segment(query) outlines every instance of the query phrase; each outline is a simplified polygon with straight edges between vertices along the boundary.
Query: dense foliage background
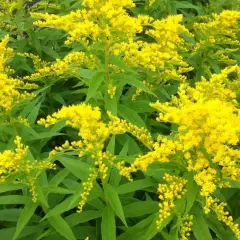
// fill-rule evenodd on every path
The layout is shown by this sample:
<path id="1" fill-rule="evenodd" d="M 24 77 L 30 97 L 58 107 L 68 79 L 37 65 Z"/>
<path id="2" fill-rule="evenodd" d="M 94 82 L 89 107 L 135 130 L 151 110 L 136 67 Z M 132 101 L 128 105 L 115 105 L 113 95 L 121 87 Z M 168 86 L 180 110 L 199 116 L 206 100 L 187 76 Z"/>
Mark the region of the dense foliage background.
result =
<path id="1" fill-rule="evenodd" d="M 240 38 L 239 27 L 240 17 L 240 0 L 98 0 L 52 0 L 46 1 L 0 0 L 0 224 L 0 239 L 49 240 L 76 239 L 129 240 L 194 239 L 201 240 L 216 239 L 229 240 L 240 239 L 240 208 L 239 203 L 240 151 L 239 147 L 240 133 L 239 89 L 240 85 Z"/>

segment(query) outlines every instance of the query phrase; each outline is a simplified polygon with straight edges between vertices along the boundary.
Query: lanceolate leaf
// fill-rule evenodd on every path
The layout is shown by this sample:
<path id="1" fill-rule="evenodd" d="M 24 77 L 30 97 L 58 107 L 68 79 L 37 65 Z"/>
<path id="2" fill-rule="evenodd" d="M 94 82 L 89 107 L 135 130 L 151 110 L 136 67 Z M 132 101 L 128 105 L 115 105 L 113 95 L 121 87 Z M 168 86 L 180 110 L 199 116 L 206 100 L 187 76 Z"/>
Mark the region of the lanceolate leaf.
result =
<path id="1" fill-rule="evenodd" d="M 125 225 L 127 225 L 124 214 L 123 210 L 122 205 L 117 192 L 114 187 L 109 184 L 105 184 L 107 185 L 104 185 L 104 191 L 107 201 L 116 214 L 122 221 Z"/>
<path id="2" fill-rule="evenodd" d="M 114 212 L 112 208 L 107 206 L 104 210 L 102 216 L 101 230 L 102 234 L 102 240 L 115 240 L 116 238 L 116 229 L 115 216 Z"/>
<path id="3" fill-rule="evenodd" d="M 202 213 L 199 208 L 196 208 L 195 211 L 193 223 L 193 227 L 192 227 L 194 235 L 195 236 L 197 240 L 211 240 L 212 238 L 207 224 L 202 214 Z"/>
<path id="4" fill-rule="evenodd" d="M 130 122 L 138 126 L 138 127 L 142 127 L 147 128 L 146 125 L 142 119 L 137 113 L 138 112 L 136 112 L 130 108 L 124 105 L 120 104 L 118 106 L 118 112 L 121 117 Z"/>
<path id="5" fill-rule="evenodd" d="M 38 205 L 39 204 L 35 203 L 31 200 L 25 204 L 25 205 L 22 211 L 18 221 L 17 224 L 16 231 L 13 238 L 14 240 L 17 239 L 17 238 L 25 226 L 33 215 Z"/>
<path id="6" fill-rule="evenodd" d="M 49 218 L 48 217 L 48 221 L 52 226 L 55 230 L 68 240 L 76 240 L 76 239 L 70 227 L 66 221 L 60 215 L 56 215 Z"/>
<path id="7" fill-rule="evenodd" d="M 96 73 L 93 77 L 92 77 L 89 85 L 89 89 L 88 89 L 86 101 L 90 101 L 88 100 L 90 99 L 96 95 L 99 88 L 104 79 L 105 73 L 101 72 Z"/>

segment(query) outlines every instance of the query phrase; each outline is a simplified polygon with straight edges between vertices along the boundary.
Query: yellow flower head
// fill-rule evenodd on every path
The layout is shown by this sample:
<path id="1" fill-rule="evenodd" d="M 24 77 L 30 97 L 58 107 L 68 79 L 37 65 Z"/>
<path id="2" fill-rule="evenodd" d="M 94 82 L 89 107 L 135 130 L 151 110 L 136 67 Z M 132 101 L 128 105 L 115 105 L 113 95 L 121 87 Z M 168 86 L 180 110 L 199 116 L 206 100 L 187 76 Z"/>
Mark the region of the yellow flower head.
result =
<path id="1" fill-rule="evenodd" d="M 30 160 L 26 157 L 29 150 L 29 148 L 22 143 L 21 137 L 17 136 L 14 142 L 16 146 L 15 150 L 6 150 L 0 153 L 0 183 L 6 183 L 10 181 L 14 183 L 22 183 L 26 184 L 30 189 L 31 194 L 32 192 L 33 201 L 37 201 L 37 196 L 35 184 L 36 179 L 42 170 L 49 169 L 53 169 L 55 165 L 48 161 L 44 161 Z"/>

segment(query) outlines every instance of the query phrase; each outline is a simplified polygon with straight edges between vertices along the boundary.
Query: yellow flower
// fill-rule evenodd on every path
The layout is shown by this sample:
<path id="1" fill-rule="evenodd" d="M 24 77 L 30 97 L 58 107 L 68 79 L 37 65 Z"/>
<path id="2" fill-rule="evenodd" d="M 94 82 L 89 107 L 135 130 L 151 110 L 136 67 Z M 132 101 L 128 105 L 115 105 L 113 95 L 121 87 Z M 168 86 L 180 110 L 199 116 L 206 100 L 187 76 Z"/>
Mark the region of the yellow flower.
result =
<path id="1" fill-rule="evenodd" d="M 16 104 L 23 100 L 33 96 L 33 94 L 29 93 L 23 89 L 27 90 L 37 88 L 37 85 L 33 84 L 29 84 L 24 82 L 20 79 L 15 79 L 8 76 L 12 73 L 13 73 L 13 70 L 9 68 L 7 64 L 10 59 L 14 56 L 13 49 L 7 47 L 7 44 L 9 40 L 9 36 L 6 36 L 2 41 L 0 44 L 0 110 L 8 111 Z"/>
<path id="2" fill-rule="evenodd" d="M 8 18 L 12 16 L 14 12 L 14 10 L 18 9 L 22 7 L 23 7 L 23 0 L 0 0 L 1 11 L 0 16 L 1 17 L 6 17 Z"/>
<path id="3" fill-rule="evenodd" d="M 47 127 L 55 124 L 62 119 L 66 121 L 66 125 L 70 126 L 78 130 L 79 140 L 71 142 L 67 141 L 61 146 L 56 148 L 49 154 L 49 158 L 53 159 L 58 152 L 73 151 L 78 151 L 80 157 L 88 154 L 94 161 L 95 168 L 88 178 L 83 184 L 84 190 L 81 195 L 81 200 L 79 204 L 79 211 L 82 211 L 82 209 L 87 200 L 88 195 L 93 187 L 93 183 L 99 175 L 104 182 L 112 166 L 118 166 L 118 164 L 114 162 L 117 158 L 111 153 L 104 150 L 106 142 L 110 137 L 112 135 L 119 134 L 130 133 L 149 148 L 152 148 L 153 141 L 150 134 L 146 129 L 138 127 L 109 113 L 108 112 L 109 120 L 106 124 L 101 118 L 101 112 L 99 108 L 84 104 L 80 104 L 66 107 L 65 106 L 57 112 L 45 119 L 41 119 L 37 122 Z"/>
<path id="4" fill-rule="evenodd" d="M 32 58 L 35 64 L 36 72 L 29 76 L 25 76 L 23 80 L 34 80 L 40 78 L 52 76 L 56 76 L 59 77 L 63 75 L 63 76 L 70 75 L 70 76 L 79 75 L 79 67 L 87 67 L 91 69 L 95 68 L 96 63 L 93 55 L 87 55 L 83 52 L 72 52 L 67 55 L 61 60 L 57 59 L 55 63 L 51 64 L 44 62 L 43 62 L 35 56 L 31 54 L 24 54 L 24 55 Z"/>
<path id="5" fill-rule="evenodd" d="M 159 219 L 157 222 L 158 227 L 160 228 L 162 223 L 166 218 L 170 216 L 171 212 L 171 209 L 175 207 L 174 202 L 174 200 L 180 199 L 186 192 L 185 186 L 188 182 L 186 180 L 180 177 L 174 176 L 167 174 L 165 174 L 163 178 L 168 183 L 164 184 L 159 184 L 158 190 L 159 194 L 160 203 L 159 204 L 160 209 L 159 212 Z"/>
<path id="6" fill-rule="evenodd" d="M 123 54 L 125 62 L 129 65 L 135 67 L 139 67 L 155 71 L 159 70 L 163 71 L 161 75 L 157 76 L 161 79 L 165 77 L 167 81 L 172 78 L 178 80 L 182 80 L 181 74 L 190 70 L 187 63 L 183 59 L 180 55 L 178 51 L 184 50 L 184 40 L 180 36 L 181 32 L 182 33 L 190 34 L 186 28 L 179 23 L 182 19 L 182 15 L 175 16 L 170 16 L 166 19 L 160 20 L 155 21 L 151 20 L 147 23 L 154 29 L 146 31 L 146 35 L 147 34 L 155 39 L 155 42 L 151 43 L 140 41 L 135 41 L 131 38 L 126 42 L 116 43 L 111 47 L 111 51 L 116 55 Z M 177 65 L 179 69 L 176 71 Z M 168 80 L 167 76 L 170 78 Z"/>
<path id="7" fill-rule="evenodd" d="M 183 74 L 192 70 L 180 54 L 188 48 L 181 34 L 186 34 L 191 37 L 192 36 L 187 29 L 180 23 L 182 20 L 182 15 L 172 16 L 162 20 L 156 20 L 146 15 L 131 16 L 126 9 L 135 5 L 132 0 L 117 1 L 109 0 L 100 1 L 96 0 L 83 1 L 83 8 L 70 12 L 68 15 L 60 16 L 52 14 L 32 13 L 32 16 L 41 20 L 36 21 L 34 24 L 40 27 L 49 27 L 64 30 L 69 35 L 65 43 L 69 44 L 76 42 L 83 46 L 89 52 L 95 52 L 97 56 L 100 51 L 104 52 L 106 68 L 111 72 L 113 71 L 117 72 L 121 71 L 115 65 L 111 63 L 111 56 L 115 54 L 118 58 L 122 58 L 126 63 L 132 67 L 141 68 L 147 73 L 150 71 L 155 73 L 152 75 L 151 84 L 155 86 L 160 83 L 173 79 L 183 81 L 187 78 Z M 138 41 L 138 34 L 149 35 L 153 40 L 152 42 Z M 55 71 L 48 67 L 42 70 L 42 73 L 37 73 L 31 77 L 37 78 L 47 72 Z M 110 88 L 108 91 L 113 97 L 114 89 Z M 59 67 L 63 70 L 67 68 L 64 64 Z M 112 82 L 107 81 L 107 85 L 112 86 Z"/>
<path id="8" fill-rule="evenodd" d="M 227 205 L 226 203 L 222 202 L 221 202 L 217 199 L 212 197 L 208 197 L 206 198 L 205 213 L 208 214 L 212 211 L 217 215 L 218 220 L 226 224 L 233 232 L 238 240 L 240 239 L 240 235 L 239 224 L 234 223 L 231 215 L 229 215 L 229 212 L 224 209 Z"/>
<path id="9" fill-rule="evenodd" d="M 78 212 L 82 212 L 83 208 L 87 201 L 88 196 L 89 196 L 92 189 L 94 185 L 94 183 L 96 180 L 98 173 L 93 169 L 89 175 L 87 179 L 87 180 L 82 183 L 83 189 L 83 191 L 80 196 L 81 199 L 78 206 Z"/>
<path id="10" fill-rule="evenodd" d="M 43 170 L 52 169 L 56 166 L 54 164 L 47 160 L 46 161 L 28 160 L 26 156 L 29 149 L 28 147 L 24 145 L 21 141 L 21 137 L 17 136 L 14 142 L 16 146 L 14 151 L 10 150 L 6 150 L 0 153 L 0 183 L 5 183 L 10 180 L 14 183 L 20 183 L 27 184 L 32 194 L 33 201 L 36 201 L 38 196 L 37 196 L 35 183 L 38 176 Z"/>
<path id="11" fill-rule="evenodd" d="M 199 54 L 201 51 L 201 54 L 207 53 L 210 48 L 211 50 L 211 58 L 217 59 L 220 63 L 224 63 L 230 65 L 236 63 L 236 60 L 231 59 L 231 53 L 239 50 L 237 47 L 240 43 L 238 39 L 240 12 L 231 10 L 225 10 L 219 14 L 214 13 L 208 17 L 204 17 L 202 22 L 193 24 L 196 34 L 197 43 L 194 50 L 192 54 Z M 219 50 L 219 45 L 224 46 L 223 48 Z M 227 45 L 229 47 L 225 47 Z"/>
<path id="12" fill-rule="evenodd" d="M 192 231 L 193 219 L 193 215 L 187 215 L 185 216 L 181 219 L 180 233 L 181 237 L 180 239 L 182 240 L 186 240 L 189 239 L 191 231 Z"/>

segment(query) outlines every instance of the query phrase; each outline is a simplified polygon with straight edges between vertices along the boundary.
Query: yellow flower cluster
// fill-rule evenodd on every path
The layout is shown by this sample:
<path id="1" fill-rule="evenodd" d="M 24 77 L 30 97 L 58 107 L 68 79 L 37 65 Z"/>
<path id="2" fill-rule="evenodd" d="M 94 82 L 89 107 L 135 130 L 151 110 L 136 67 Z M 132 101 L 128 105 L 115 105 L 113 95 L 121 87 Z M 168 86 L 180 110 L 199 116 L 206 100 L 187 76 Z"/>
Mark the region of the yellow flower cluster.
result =
<path id="1" fill-rule="evenodd" d="M 95 151 L 103 149 L 104 145 L 103 144 L 108 137 L 110 133 L 108 128 L 106 124 L 101 121 L 101 113 L 99 107 L 92 108 L 91 106 L 84 104 L 76 105 L 64 107 L 57 112 L 52 115 L 54 116 L 49 116 L 45 119 L 41 119 L 37 122 L 47 127 L 54 124 L 58 121 L 62 119 L 67 119 L 66 124 L 74 128 L 79 129 L 79 135 L 82 139 L 79 141 L 71 143 L 73 147 L 81 149 L 81 156 L 85 152 Z"/>
<path id="2" fill-rule="evenodd" d="M 186 192 L 185 185 L 187 184 L 187 180 L 183 179 L 183 178 L 167 174 L 165 174 L 163 178 L 167 183 L 165 184 L 159 184 L 158 190 L 159 194 L 160 203 L 159 204 L 160 209 L 159 212 L 159 219 L 157 222 L 158 227 L 161 227 L 162 222 L 168 217 L 169 217 L 171 213 L 171 209 L 175 208 L 174 200 L 180 199 Z"/>
<path id="3" fill-rule="evenodd" d="M 178 133 L 178 140 L 183 146 L 184 151 L 189 151 L 193 153 L 188 158 L 188 162 L 189 170 L 201 171 L 205 169 L 198 177 L 202 175 L 203 180 L 206 175 L 217 175 L 216 171 L 210 168 L 206 171 L 206 167 L 210 167 L 209 159 L 212 159 L 213 164 L 220 167 L 222 176 L 225 179 L 235 180 L 239 178 L 240 171 L 238 164 L 240 151 L 230 146 L 237 146 L 240 135 L 240 129 L 237 124 L 240 118 L 240 113 L 237 107 L 236 98 L 236 94 L 227 86 L 235 83 L 226 80 L 226 73 L 229 73 L 229 69 L 225 69 L 218 75 L 214 74 L 208 82 L 204 80 L 196 84 L 196 89 L 184 84 L 179 89 L 178 97 L 173 97 L 171 102 L 162 104 L 159 102 L 151 105 L 161 111 L 157 121 L 173 122 L 179 124 Z M 215 188 L 209 186 L 213 193 Z M 202 168 L 198 165 L 201 161 Z M 203 149 L 206 149 L 205 154 Z M 212 172 L 208 174 L 207 171 Z"/>
<path id="4" fill-rule="evenodd" d="M 37 201 L 37 195 L 36 191 L 35 182 L 37 177 L 43 170 L 48 169 L 53 169 L 55 165 L 48 161 L 49 160 L 43 161 L 31 160 L 27 159 L 27 153 L 30 149 L 22 144 L 20 137 L 16 137 L 14 142 L 16 146 L 14 151 L 10 150 L 6 150 L 0 153 L 0 183 L 6 183 L 10 179 L 14 179 L 14 183 L 21 183 L 25 184 L 29 187 L 32 194 L 33 201 Z"/>
<path id="5" fill-rule="evenodd" d="M 179 50 L 184 50 L 184 40 L 180 36 L 181 33 L 185 33 L 190 35 L 187 29 L 179 23 L 182 21 L 182 15 L 178 15 L 174 16 L 170 16 L 165 19 L 153 21 L 147 24 L 153 28 L 144 32 L 155 40 L 155 42 L 150 43 L 142 41 L 134 41 L 134 39 L 131 39 L 127 42 L 117 43 L 112 46 L 111 51 L 116 55 L 123 54 L 123 57 L 127 64 L 134 67 L 139 67 L 151 70 L 152 71 L 160 71 L 158 77 L 160 78 L 169 76 L 174 79 L 178 80 L 182 80 L 184 78 L 181 74 L 188 71 L 192 70 L 179 54 Z M 179 68 L 176 71 L 175 67 Z"/>
<path id="6" fill-rule="evenodd" d="M 116 158 L 114 155 L 107 151 L 108 152 L 100 152 L 100 151 L 96 154 L 98 155 L 92 155 L 92 158 L 95 159 L 96 159 L 95 164 L 95 165 L 98 169 L 100 175 L 101 173 L 101 179 L 104 180 L 108 177 L 107 176 L 109 168 L 107 165 L 110 164 L 111 166 Z"/>
<path id="7" fill-rule="evenodd" d="M 164 112 L 164 107 L 167 107 L 169 110 L 171 106 L 173 112 L 175 108 L 180 108 L 188 104 L 201 103 L 211 100 L 219 100 L 227 103 L 228 104 L 233 103 L 231 104 L 236 105 L 236 90 L 237 92 L 240 85 L 240 70 L 239 66 L 235 65 L 230 67 L 225 68 L 218 74 L 212 74 L 208 80 L 202 77 L 201 81 L 196 83 L 194 87 L 192 87 L 187 83 L 182 83 L 178 90 L 178 96 L 173 96 L 170 102 L 166 103 L 162 105 L 157 103 L 152 105 Z"/>
<path id="8" fill-rule="evenodd" d="M 44 62 L 43 62 L 38 58 L 32 54 L 24 54 L 25 56 L 30 57 L 32 58 L 36 69 L 36 72 L 29 76 L 25 76 L 23 80 L 33 80 L 46 77 L 52 76 L 71 75 L 69 76 L 75 75 L 79 75 L 79 68 L 82 67 L 86 67 L 90 69 L 94 68 L 96 64 L 95 57 L 92 55 L 87 56 L 84 52 L 71 52 L 61 60 L 57 59 L 55 63 L 51 64 Z"/>
<path id="9" fill-rule="evenodd" d="M 109 113 L 110 120 L 106 125 L 101 119 L 101 112 L 99 108 L 84 104 L 80 104 L 66 107 L 65 106 L 57 112 L 50 116 L 45 119 L 41 119 L 37 122 L 47 127 L 54 124 L 58 121 L 62 119 L 67 120 L 66 124 L 74 128 L 79 129 L 79 135 L 81 138 L 81 140 L 72 142 L 71 144 L 73 148 L 81 149 L 80 156 L 88 152 L 96 151 L 100 150 L 101 152 L 104 147 L 104 142 L 108 139 L 111 134 L 122 134 L 126 132 L 130 132 L 131 133 L 147 146 L 151 146 L 152 142 L 151 136 L 146 129 L 137 127 L 132 124 L 118 118 L 114 116 Z"/>
<path id="10" fill-rule="evenodd" d="M 224 223 L 234 232 L 236 237 L 238 240 L 240 239 L 240 235 L 239 224 L 233 222 L 233 220 L 232 216 L 229 215 L 229 212 L 224 209 L 227 205 L 226 203 L 221 202 L 217 199 L 212 197 L 207 197 L 206 200 L 205 213 L 207 214 L 212 210 L 217 216 L 218 220 Z"/>
<path id="11" fill-rule="evenodd" d="M 181 220 L 182 221 L 181 226 L 180 232 L 181 238 L 179 239 L 184 240 L 190 239 L 189 238 L 192 230 L 193 220 L 193 215 L 188 215 L 184 216 Z"/>
<path id="12" fill-rule="evenodd" d="M 157 1 L 155 0 L 149 0 L 148 2 L 148 6 L 150 7 Z"/>
<path id="13" fill-rule="evenodd" d="M 107 92 L 111 98 L 115 98 L 114 97 L 116 93 L 116 89 L 117 90 L 116 86 L 115 86 L 111 83 L 109 84 L 108 84 L 107 88 Z"/>
<path id="14" fill-rule="evenodd" d="M 51 9 L 57 9 L 55 10 L 61 9 L 61 6 L 59 4 L 51 3 L 47 1 L 40 1 L 36 3 L 31 7 L 31 9 L 32 11 L 42 9 L 46 10 Z"/>
<path id="15" fill-rule="evenodd" d="M 141 32 L 142 28 L 141 23 L 146 18 L 135 18 L 128 15 L 125 9 L 127 7 L 133 7 L 134 5 L 133 0 L 121 1 L 117 1 L 108 0 L 104 1 L 84 1 L 83 4 L 85 8 L 81 10 L 76 10 L 65 16 L 59 16 L 50 14 L 32 13 L 33 17 L 44 19 L 44 21 L 38 21 L 34 23 L 37 25 L 43 27 L 54 27 L 66 31 L 69 35 L 68 39 L 65 44 L 69 44 L 76 41 L 87 45 L 91 44 L 91 40 L 97 41 L 101 41 L 105 37 L 110 37 L 110 36 L 118 38 L 122 35 L 129 37 L 133 37 L 137 32 Z M 121 35 L 117 36 L 118 33 L 121 33 Z"/>
<path id="16" fill-rule="evenodd" d="M 1 11 L 0 14 L 0 18 L 7 17 L 13 16 L 12 15 L 14 11 L 15 10 L 21 8 L 23 5 L 23 0 L 0 0 Z"/>
<path id="17" fill-rule="evenodd" d="M 240 156 L 240 151 L 237 147 L 240 139 L 240 129 L 239 125 L 240 117 L 240 112 L 236 98 L 235 86 L 239 85 L 239 66 L 234 66 L 225 68 L 218 74 L 213 74 L 208 81 L 204 78 L 193 87 L 186 83 L 182 83 L 179 88 L 177 95 L 173 96 L 171 101 L 163 103 L 157 102 L 150 105 L 160 111 L 157 120 L 163 122 L 170 122 L 178 125 L 178 131 L 172 133 L 169 137 L 159 136 L 156 142 L 152 143 L 153 149 L 144 155 L 138 157 L 128 168 L 123 161 L 117 164 L 120 174 L 131 180 L 131 174 L 139 170 L 146 172 L 151 164 L 159 162 L 176 162 L 186 167 L 187 171 L 194 171 L 194 180 L 201 188 L 200 195 L 209 200 L 217 188 L 228 187 L 230 181 L 238 181 L 240 176 L 240 170 L 239 166 Z M 225 218 L 221 218 L 237 235 L 238 231 L 227 223 Z M 165 192 L 168 186 L 163 184 L 158 191 Z M 206 213 L 211 205 L 207 202 L 204 209 Z M 169 209 L 169 204 L 165 204 Z M 180 181 L 176 180 L 176 184 Z M 161 205 L 162 209 L 165 206 Z"/>
<path id="18" fill-rule="evenodd" d="M 78 212 L 82 212 L 83 208 L 87 201 L 88 197 L 89 196 L 92 189 L 94 185 L 95 180 L 96 181 L 98 174 L 95 170 L 92 170 L 92 173 L 90 173 L 87 179 L 87 180 L 82 183 L 83 187 L 83 191 L 80 196 L 81 199 L 78 206 Z"/>
<path id="19" fill-rule="evenodd" d="M 198 173 L 196 174 L 194 178 L 197 184 L 202 187 L 201 191 L 201 195 L 204 196 L 208 196 L 212 193 L 215 192 L 216 188 L 217 172 L 216 170 L 210 167 L 207 168 L 202 170 Z"/>
<path id="20" fill-rule="evenodd" d="M 56 148 L 50 153 L 50 158 L 54 157 L 58 152 L 71 151 L 73 150 L 78 151 L 80 157 L 89 153 L 95 164 L 97 171 L 93 175 L 89 175 L 88 180 L 84 184 L 84 191 L 81 196 L 81 200 L 79 209 L 81 210 L 86 201 L 89 194 L 92 188 L 92 182 L 99 174 L 103 182 L 105 180 L 109 171 L 109 166 L 115 166 L 114 160 L 117 158 L 109 152 L 104 150 L 106 140 L 112 135 L 121 134 L 128 132 L 134 136 L 148 148 L 152 148 L 153 141 L 151 136 L 146 129 L 138 127 L 109 113 L 108 112 L 109 119 L 109 123 L 104 123 L 101 119 L 101 112 L 99 108 L 84 104 L 80 104 L 66 107 L 65 106 L 57 112 L 45 119 L 40 119 L 38 122 L 46 127 L 55 124 L 62 119 L 66 120 L 66 125 L 78 129 L 78 133 L 80 140 L 71 142 L 67 141 L 61 146 Z"/>
<path id="21" fill-rule="evenodd" d="M 150 144 L 153 146 L 153 151 L 151 151 L 144 155 L 140 156 L 137 158 L 135 160 L 129 167 L 125 167 L 124 164 L 126 163 L 122 162 L 119 162 L 117 166 L 119 170 L 121 175 L 126 177 L 127 178 L 131 181 L 131 173 L 136 172 L 139 170 L 146 172 L 148 168 L 152 163 L 157 162 L 161 163 L 168 162 L 169 162 L 172 156 L 177 153 L 177 152 L 182 150 L 182 145 L 174 140 L 168 139 L 165 137 L 159 137 L 158 142 Z"/>
<path id="22" fill-rule="evenodd" d="M 210 39 L 215 42 L 226 43 L 230 44 L 231 40 L 235 40 L 239 37 L 237 37 L 238 29 L 238 22 L 240 18 L 240 12 L 238 11 L 229 10 L 225 10 L 219 14 L 213 13 L 210 17 L 208 22 L 204 23 L 195 23 L 195 28 L 199 31 L 204 34 L 204 38 L 205 37 L 211 38 Z M 237 42 L 233 41 L 234 44 L 239 42 Z M 224 40 L 227 42 L 222 42 Z M 226 37 L 225 39 L 222 37 Z"/>
<path id="23" fill-rule="evenodd" d="M 188 171 L 194 171 L 194 179 L 201 188 L 200 195 L 207 199 L 205 210 L 207 214 L 210 210 L 212 195 L 218 187 L 229 186 L 229 180 L 235 181 L 239 180 L 240 174 L 239 162 L 240 158 L 240 151 L 236 147 L 240 139 L 240 129 L 238 125 L 240 118 L 240 113 L 236 99 L 236 94 L 233 90 L 239 83 L 239 66 L 233 66 L 222 70 L 221 74 L 213 74 L 208 81 L 204 78 L 193 87 L 185 83 L 180 86 L 177 96 L 173 96 L 170 102 L 164 103 L 158 102 L 150 105 L 156 108 L 161 112 L 156 120 L 164 122 L 171 122 L 179 125 L 178 130 L 174 135 L 174 143 L 179 144 L 182 148 L 178 160 L 187 167 Z M 218 218 L 229 226 L 238 237 L 239 232 L 238 228 L 234 224 L 227 221 L 233 217 L 224 217 L 224 212 L 221 213 L 224 203 L 215 206 L 216 212 L 220 211 Z M 237 73 L 232 79 L 231 73 Z M 171 154 L 167 159 L 171 161 Z M 145 167 L 144 163 L 141 163 L 141 167 Z"/>
<path id="24" fill-rule="evenodd" d="M 14 55 L 13 49 L 7 47 L 7 45 L 9 41 L 9 37 L 8 35 L 1 41 L 0 46 L 0 53 L 1 51 L 0 58 L 0 72 L 3 73 L 12 73 L 13 71 L 7 65 L 7 63 Z"/>
<path id="25" fill-rule="evenodd" d="M 62 16 L 52 14 L 32 13 L 32 16 L 41 20 L 36 21 L 34 24 L 41 27 L 50 27 L 60 29 L 68 33 L 67 44 L 78 42 L 88 51 L 95 52 L 97 56 L 100 52 L 104 52 L 105 61 L 106 81 L 109 85 L 108 92 L 111 97 L 115 94 L 115 89 L 108 76 L 113 72 L 119 72 L 116 69 L 117 65 L 110 61 L 114 57 L 123 58 L 126 64 L 134 67 L 143 69 L 147 75 L 151 71 L 151 83 L 155 86 L 160 83 L 173 79 L 182 81 L 186 78 L 184 73 L 193 70 L 179 53 L 187 50 L 185 41 L 180 34 L 185 34 L 191 37 L 190 32 L 181 23 L 182 19 L 182 15 L 170 16 L 162 20 L 155 20 L 149 16 L 139 15 L 135 17 L 130 15 L 126 8 L 135 6 L 132 0 L 123 0 L 119 1 L 107 0 L 95 1 L 83 1 L 83 8 L 69 13 L 68 15 Z M 139 40 L 138 34 L 147 35 L 152 38 L 152 42 L 148 42 L 144 40 Z"/>
<path id="26" fill-rule="evenodd" d="M 14 105 L 25 99 L 33 96 L 34 95 L 22 90 L 26 89 L 25 90 L 29 89 L 33 89 L 37 87 L 37 85 L 23 82 L 23 80 L 19 79 L 14 79 L 8 76 L 9 74 L 13 73 L 13 70 L 9 68 L 7 64 L 10 59 L 14 56 L 13 49 L 7 47 L 7 44 L 9 40 L 9 36 L 6 36 L 2 41 L 0 44 L 0 109 L 3 110 L 9 111 Z"/>
<path id="27" fill-rule="evenodd" d="M 166 106 L 160 107 L 159 103 L 152 105 L 165 112 L 164 114 L 160 114 L 158 118 L 159 121 L 172 122 L 179 124 L 179 138 L 183 145 L 185 150 L 188 150 L 194 147 L 203 146 L 205 147 L 209 154 L 213 153 L 218 151 L 222 145 L 227 144 L 231 144 L 236 145 L 238 141 L 238 137 L 240 129 L 236 124 L 239 120 L 239 115 L 238 110 L 231 105 L 218 99 L 210 100 L 203 103 L 192 103 L 184 105 L 180 108 Z"/>
<path id="28" fill-rule="evenodd" d="M 135 100 L 137 100 L 135 99 L 143 93 L 143 90 L 138 88 L 137 88 L 135 93 L 132 97 L 133 102 Z M 143 81 L 142 82 L 150 89 L 154 88 L 154 85 L 150 83 L 145 80 Z"/>
<path id="29" fill-rule="evenodd" d="M 233 60 L 230 57 L 231 52 L 237 51 L 240 43 L 238 39 L 239 28 L 240 12 L 231 10 L 225 10 L 219 14 L 214 13 L 209 17 L 204 19 L 204 21 L 200 23 L 195 23 L 194 26 L 196 34 L 198 41 L 194 50 L 195 53 L 202 52 L 206 50 L 211 48 L 214 56 L 221 62 L 228 64 L 233 64 Z M 214 53 L 214 47 L 218 45 L 224 45 L 220 51 L 218 46 Z"/>
<path id="30" fill-rule="evenodd" d="M 23 53 L 17 53 L 18 56 L 20 56 L 32 59 L 34 66 L 35 70 L 41 69 L 48 66 L 48 63 L 44 61 L 42 61 L 38 55 L 35 55 L 31 53 L 26 53 L 27 52 Z"/>
<path id="31" fill-rule="evenodd" d="M 111 49 L 115 55 L 123 54 L 125 62 L 129 65 L 133 67 L 139 67 L 151 70 L 151 71 L 162 70 L 166 68 L 172 69 L 176 65 L 187 67 L 188 65 L 183 60 L 181 56 L 176 53 L 175 48 L 168 53 L 168 47 L 163 47 L 156 43 L 148 43 L 141 41 L 132 41 L 128 43 L 116 43 Z"/>

